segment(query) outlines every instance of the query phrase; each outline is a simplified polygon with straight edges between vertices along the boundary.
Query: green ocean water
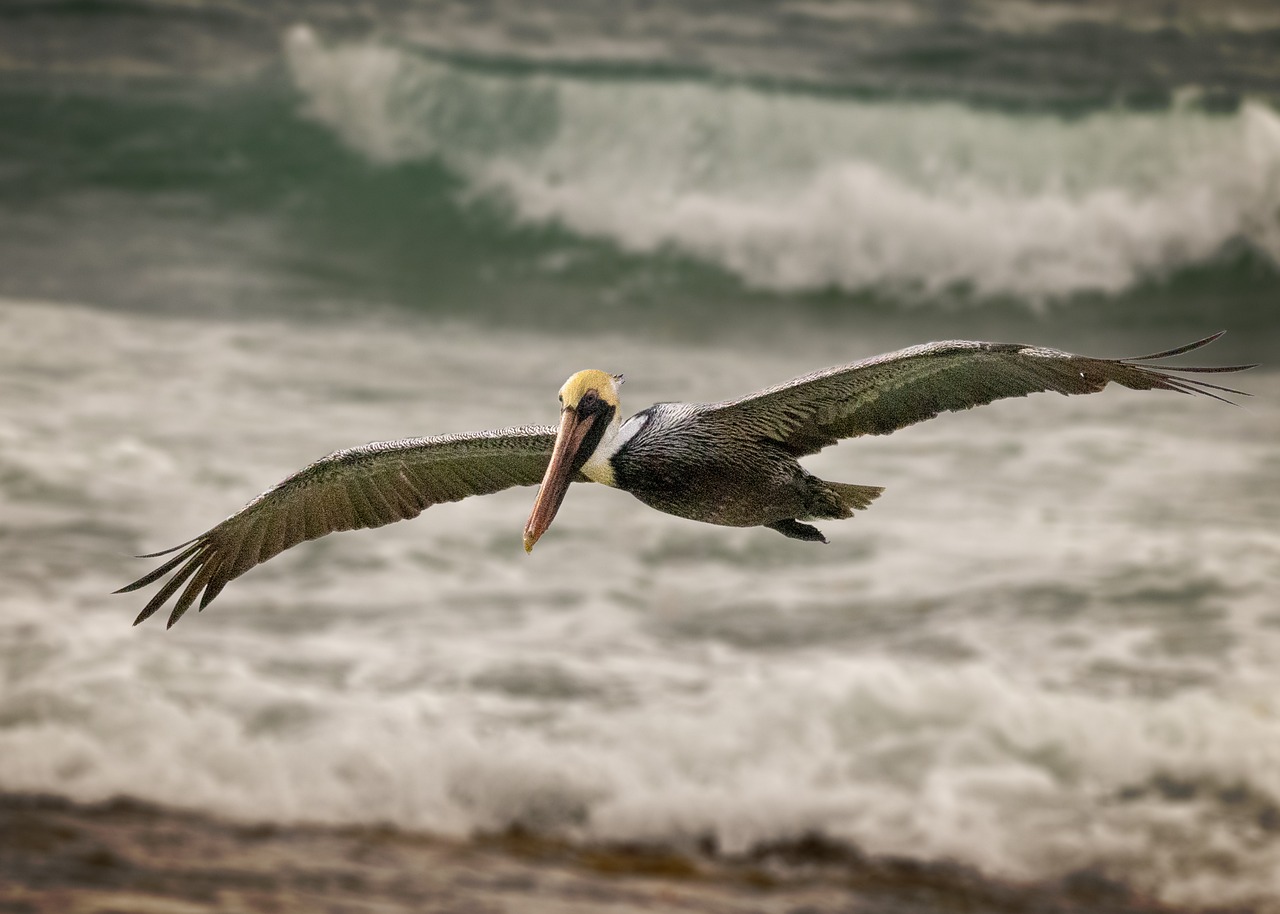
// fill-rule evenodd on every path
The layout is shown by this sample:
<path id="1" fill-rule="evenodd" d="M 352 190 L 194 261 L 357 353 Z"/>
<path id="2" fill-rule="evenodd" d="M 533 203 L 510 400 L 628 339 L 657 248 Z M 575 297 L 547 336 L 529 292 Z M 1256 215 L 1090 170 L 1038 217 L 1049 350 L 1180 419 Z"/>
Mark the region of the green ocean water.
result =
<path id="1" fill-rule="evenodd" d="M 452 49 L 403 8 L 385 10 L 385 22 L 333 24 L 337 8 L 316 6 L 313 27 L 286 5 L 251 17 L 219 4 L 176 7 L 161 3 L 121 8 L 116 47 L 106 31 L 92 54 L 76 42 L 80 30 L 116 20 L 94 5 L 36 4 L 9 11 L 9 67 L 0 80 L 0 197 L 6 209 L 0 252 L 1 292 L 181 313 L 316 313 L 384 305 L 435 314 L 645 332 L 650 326 L 703 335 L 726 323 L 766 326 L 780 315 L 811 326 L 915 323 L 949 333 L 972 327 L 1105 326 L 1110 333 L 1140 325 L 1223 326 L 1267 334 L 1274 328 L 1280 120 L 1271 105 L 1272 73 L 1261 64 L 1268 28 L 1177 33 L 1194 65 L 1175 70 L 1154 51 L 1144 10 L 1106 39 L 1135 60 L 1084 80 L 1077 58 L 1093 46 L 1071 21 L 1037 39 L 1045 56 L 1038 84 L 1018 64 L 979 80 L 956 59 L 952 92 L 937 90 L 939 63 L 922 52 L 915 72 L 898 59 L 897 88 L 872 85 L 865 56 L 838 67 L 807 19 L 780 26 L 762 12 L 740 12 L 743 35 L 713 43 L 700 69 L 664 44 L 649 55 L 584 39 L 578 58 L 512 39 L 482 56 L 460 37 Z M 711 61 L 748 53 L 748 34 L 770 26 L 795 45 L 761 58 L 757 71 Z M 1002 19 L 969 23 L 975 59 L 985 34 L 993 67 L 1021 21 L 1008 8 Z M 954 22 L 927 18 L 882 35 L 946 48 Z M 1233 44 L 1232 65 L 1207 66 L 1213 41 Z M 703 20 L 692 10 L 683 23 L 693 41 Z M 179 53 L 190 31 L 204 36 L 187 57 Z"/>

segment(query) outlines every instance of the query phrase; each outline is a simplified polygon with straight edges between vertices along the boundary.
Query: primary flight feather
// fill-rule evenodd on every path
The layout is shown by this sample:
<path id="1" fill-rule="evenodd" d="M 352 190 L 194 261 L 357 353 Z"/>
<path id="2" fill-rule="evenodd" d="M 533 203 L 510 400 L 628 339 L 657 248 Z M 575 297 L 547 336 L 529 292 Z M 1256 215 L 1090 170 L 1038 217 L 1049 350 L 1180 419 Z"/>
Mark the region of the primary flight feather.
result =
<path id="1" fill-rule="evenodd" d="M 1184 346 L 1130 359 L 1100 359 L 1018 344 L 958 341 L 928 343 L 814 373 L 739 399 L 709 404 L 660 403 L 620 422 L 618 390 L 622 377 L 591 369 L 574 374 L 560 389 L 561 424 L 373 443 L 333 453 L 296 472 L 193 540 L 143 558 L 170 556 L 162 565 L 117 592 L 130 592 L 169 577 L 135 620 L 141 623 L 178 594 L 167 624 L 171 626 L 198 600 L 202 610 L 235 578 L 298 543 L 337 531 L 375 527 L 414 517 L 432 505 L 542 482 L 523 535 L 526 551 L 547 531 L 572 481 L 592 481 L 623 489 L 657 510 L 694 520 L 730 526 L 765 526 L 798 540 L 826 541 L 806 520 L 847 518 L 879 496 L 881 487 L 828 482 L 807 473 L 796 460 L 847 437 L 888 433 L 939 414 L 1036 392 L 1095 393 L 1111 382 L 1136 390 L 1160 389 L 1219 398 L 1244 392 L 1171 372 L 1196 374 L 1240 371 L 1254 366 L 1191 367 L 1153 366 L 1148 363 L 1201 348 L 1219 338 L 1220 333 Z"/>

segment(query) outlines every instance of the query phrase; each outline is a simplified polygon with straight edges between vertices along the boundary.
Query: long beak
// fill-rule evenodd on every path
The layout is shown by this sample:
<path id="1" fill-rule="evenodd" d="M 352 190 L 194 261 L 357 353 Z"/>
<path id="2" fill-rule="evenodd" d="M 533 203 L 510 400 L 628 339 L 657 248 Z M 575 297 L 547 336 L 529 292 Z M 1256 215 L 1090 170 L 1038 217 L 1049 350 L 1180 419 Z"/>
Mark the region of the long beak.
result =
<path id="1" fill-rule="evenodd" d="M 566 409 L 562 411 L 561 423 L 552 455 L 524 531 L 524 546 L 527 552 L 531 552 L 534 545 L 551 524 L 565 496 L 575 471 L 574 463 L 584 439 L 597 417 L 593 414 L 581 419 L 574 410 Z"/>

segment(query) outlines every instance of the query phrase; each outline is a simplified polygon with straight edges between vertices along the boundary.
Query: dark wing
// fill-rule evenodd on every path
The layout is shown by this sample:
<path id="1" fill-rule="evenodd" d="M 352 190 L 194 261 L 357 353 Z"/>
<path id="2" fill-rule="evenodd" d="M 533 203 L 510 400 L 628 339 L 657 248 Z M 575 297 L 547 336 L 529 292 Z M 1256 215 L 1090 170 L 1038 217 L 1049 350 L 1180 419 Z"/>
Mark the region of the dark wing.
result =
<path id="1" fill-rule="evenodd" d="M 972 341 L 945 341 L 916 346 L 844 366 L 819 371 L 741 399 L 709 405 L 700 410 L 699 420 L 722 424 L 726 433 L 773 439 L 797 456 L 814 453 L 842 438 L 871 434 L 885 434 L 949 411 L 964 409 L 1001 399 L 1052 390 L 1067 395 L 1099 392 L 1109 381 L 1137 390 L 1162 389 L 1226 399 L 1213 391 L 1239 395 L 1248 394 L 1193 378 L 1180 377 L 1170 372 L 1230 372 L 1255 367 L 1250 365 L 1219 367 L 1152 366 L 1145 363 L 1195 350 L 1216 340 L 1220 333 L 1181 347 L 1131 359 L 1095 359 L 1041 347 Z"/>
<path id="2" fill-rule="evenodd" d="M 296 472 L 196 539 L 145 558 L 177 553 L 158 568 L 116 592 L 131 592 L 173 573 L 135 620 L 135 625 L 151 616 L 185 583 L 167 623 L 171 628 L 203 590 L 199 609 L 206 607 L 231 580 L 298 543 L 338 531 L 376 527 L 413 517 L 434 504 L 497 492 L 514 486 L 538 484 L 545 471 L 555 442 L 555 427 L 531 426 L 478 433 L 378 442 L 333 453 Z"/>

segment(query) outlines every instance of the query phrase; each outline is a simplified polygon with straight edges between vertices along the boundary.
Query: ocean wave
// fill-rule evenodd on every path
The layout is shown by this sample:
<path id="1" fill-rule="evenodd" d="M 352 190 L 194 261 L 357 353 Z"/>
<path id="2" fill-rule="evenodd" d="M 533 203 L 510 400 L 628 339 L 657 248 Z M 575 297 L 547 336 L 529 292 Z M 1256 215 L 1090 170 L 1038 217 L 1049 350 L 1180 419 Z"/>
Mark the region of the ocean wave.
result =
<path id="1" fill-rule="evenodd" d="M 834 288 L 932 298 L 945 294 L 980 299 L 1012 297 L 1041 302 L 1084 293 L 1112 294 L 1208 262 L 1244 245 L 1270 264 L 1280 260 L 1280 115 L 1262 102 L 1248 102 L 1231 114 L 1209 114 L 1189 102 L 1158 112 L 1102 111 L 1078 118 L 978 110 L 953 103 L 867 101 L 786 93 L 712 82 L 585 79 L 539 73 L 503 74 L 452 64 L 375 42 L 327 46 L 300 26 L 286 35 L 286 58 L 308 115 L 373 163 L 388 165 L 424 160 L 440 162 L 465 183 L 464 200 L 498 200 L 517 224 L 555 225 L 636 253 L 666 252 L 718 265 L 753 287 L 786 292 Z"/>
<path id="2" fill-rule="evenodd" d="M 1006 878 L 1031 879 L 1095 867 L 1180 903 L 1220 903 L 1280 895 L 1275 866 L 1275 721 L 1191 692 L 1167 702 L 1130 705 L 1027 689 L 973 665 L 946 671 L 885 660 L 822 661 L 802 671 L 742 678 L 706 694 L 573 715 L 549 730 L 510 719 L 498 727 L 445 719 L 448 694 L 383 693 L 360 684 L 343 694 L 304 696 L 225 658 L 201 663 L 190 645 L 178 645 L 165 657 L 128 647 L 127 676 L 95 669 L 85 682 L 99 698 L 77 702 L 53 687 L 18 689 L 3 704 L 0 775 L 7 790 L 59 790 L 82 800 L 97 800 L 123 793 L 250 820 L 356 823 L 383 821 L 458 835 L 515 827 L 591 841 L 643 842 L 687 848 L 708 842 L 732 855 L 809 834 L 827 835 L 881 853 L 964 861 Z M 194 684 L 167 695 L 184 677 L 216 691 L 216 701 L 198 700 Z M 1215 878 L 1214 853 L 1231 860 L 1232 876 Z M 457 694 L 451 700 L 482 705 L 484 696 Z M 312 654 L 323 639 L 307 638 Z"/>

